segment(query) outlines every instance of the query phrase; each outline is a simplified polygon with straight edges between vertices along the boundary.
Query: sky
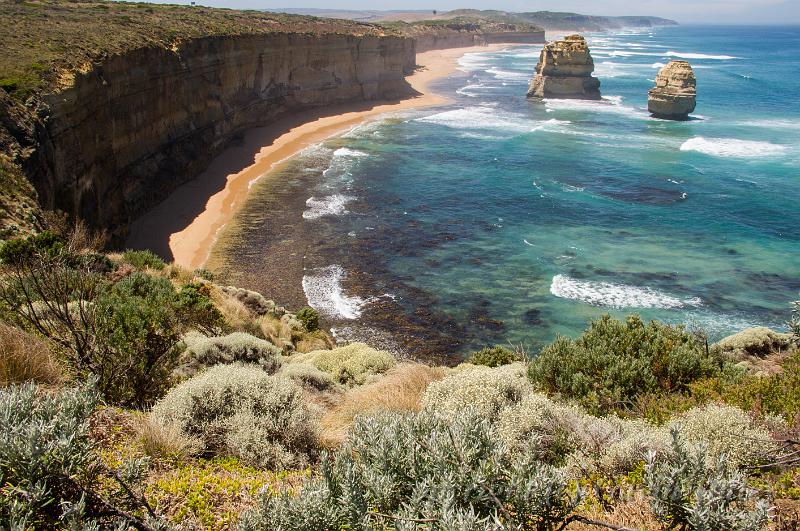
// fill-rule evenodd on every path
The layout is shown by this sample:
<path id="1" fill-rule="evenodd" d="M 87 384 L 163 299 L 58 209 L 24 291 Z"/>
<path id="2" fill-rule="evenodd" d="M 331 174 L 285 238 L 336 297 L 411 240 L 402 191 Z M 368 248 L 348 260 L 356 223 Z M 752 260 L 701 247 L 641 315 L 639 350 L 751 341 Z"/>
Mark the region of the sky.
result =
<path id="1" fill-rule="evenodd" d="M 568 11 L 593 15 L 649 15 L 670 18 L 683 23 L 771 23 L 800 24 L 800 0 L 342 0 L 341 0 L 197 0 L 198 4 L 210 6 L 251 9 L 264 9 L 293 7 L 335 9 L 376 10 L 420 10 L 435 9 L 442 11 L 459 8 L 496 9 L 511 11 L 526 11 L 549 10 Z M 189 3 L 188 0 L 159 0 L 165 3 Z"/>

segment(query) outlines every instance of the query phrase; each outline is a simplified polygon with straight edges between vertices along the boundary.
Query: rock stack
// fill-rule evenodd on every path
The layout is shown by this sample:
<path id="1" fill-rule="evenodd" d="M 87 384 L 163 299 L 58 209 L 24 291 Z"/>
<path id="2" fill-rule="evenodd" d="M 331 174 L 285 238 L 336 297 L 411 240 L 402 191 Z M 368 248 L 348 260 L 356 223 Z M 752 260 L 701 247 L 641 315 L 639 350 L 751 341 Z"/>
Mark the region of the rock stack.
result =
<path id="1" fill-rule="evenodd" d="M 527 96 L 531 98 L 547 98 L 599 100 L 601 96 L 600 91 L 600 81 L 592 76 L 594 65 L 586 40 L 581 35 L 570 35 L 561 40 L 555 41 L 545 45 L 541 52 L 539 62 L 536 68 L 536 74 L 530 84 Z"/>
<path id="2" fill-rule="evenodd" d="M 648 109 L 651 114 L 658 118 L 674 120 L 687 120 L 689 114 L 695 110 L 696 102 L 696 78 L 689 63 L 681 60 L 673 60 L 661 69 L 655 79 L 655 87 L 648 92 Z"/>

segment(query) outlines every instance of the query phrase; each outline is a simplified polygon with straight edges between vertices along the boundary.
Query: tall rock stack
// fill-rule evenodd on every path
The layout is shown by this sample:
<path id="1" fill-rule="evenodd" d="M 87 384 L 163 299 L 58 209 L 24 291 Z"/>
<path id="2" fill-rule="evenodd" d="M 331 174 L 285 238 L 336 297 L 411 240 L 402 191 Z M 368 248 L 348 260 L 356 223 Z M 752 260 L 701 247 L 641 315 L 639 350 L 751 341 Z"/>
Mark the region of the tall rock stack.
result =
<path id="1" fill-rule="evenodd" d="M 541 52 L 539 62 L 536 68 L 536 74 L 530 84 L 527 96 L 533 98 L 580 99 L 595 100 L 601 99 L 600 88 L 600 81 L 592 76 L 594 65 L 586 40 L 581 35 L 570 35 L 561 40 L 555 41 L 545 45 Z"/>
<path id="2" fill-rule="evenodd" d="M 687 120 L 689 114 L 695 110 L 696 104 L 696 77 L 689 63 L 682 60 L 672 60 L 660 70 L 655 80 L 655 87 L 648 92 L 648 109 L 651 114 L 658 118 L 674 120 Z"/>

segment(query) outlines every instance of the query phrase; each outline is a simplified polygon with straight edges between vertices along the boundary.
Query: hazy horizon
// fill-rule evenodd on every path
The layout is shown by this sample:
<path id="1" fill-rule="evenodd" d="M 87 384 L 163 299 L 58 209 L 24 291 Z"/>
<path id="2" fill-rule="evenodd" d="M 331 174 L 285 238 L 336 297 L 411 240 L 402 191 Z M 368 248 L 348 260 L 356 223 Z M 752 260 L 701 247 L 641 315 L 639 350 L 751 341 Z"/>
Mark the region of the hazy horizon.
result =
<path id="1" fill-rule="evenodd" d="M 600 3 L 589 0 L 562 0 L 557 3 L 543 1 L 501 0 L 496 2 L 459 0 L 410 0 L 396 1 L 342 0 L 334 2 L 327 0 L 306 0 L 299 6 L 288 6 L 286 0 L 197 0 L 198 4 L 214 7 L 222 7 L 244 9 L 297 9 L 354 10 L 392 10 L 396 11 L 435 10 L 441 12 L 460 8 L 493 9 L 518 12 L 547 10 L 554 11 L 566 11 L 589 15 L 621 16 L 626 15 L 642 15 L 663 17 L 686 23 L 743 24 L 800 24 L 800 3 L 796 0 L 707 0 L 700 4 L 694 0 L 676 0 L 666 3 L 654 0 L 633 1 L 629 0 L 608 0 Z M 190 0 L 174 0 L 166 3 L 188 4 Z"/>

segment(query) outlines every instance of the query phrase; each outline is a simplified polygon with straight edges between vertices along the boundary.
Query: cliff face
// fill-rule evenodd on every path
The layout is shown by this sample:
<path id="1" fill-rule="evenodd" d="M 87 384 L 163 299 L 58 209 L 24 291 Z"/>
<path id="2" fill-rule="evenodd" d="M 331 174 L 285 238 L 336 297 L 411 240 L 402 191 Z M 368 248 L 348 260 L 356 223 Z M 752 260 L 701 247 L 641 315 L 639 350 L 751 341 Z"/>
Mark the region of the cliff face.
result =
<path id="1" fill-rule="evenodd" d="M 500 32 L 484 33 L 460 32 L 421 34 L 414 37 L 416 44 L 416 51 L 420 53 L 432 50 L 475 46 L 498 43 L 532 43 L 537 44 L 545 42 L 545 31 L 531 31 L 529 32 Z"/>
<path id="2" fill-rule="evenodd" d="M 689 114 L 695 110 L 696 102 L 696 77 L 689 63 L 681 60 L 672 60 L 660 70 L 655 79 L 655 87 L 648 92 L 648 109 L 655 117 L 676 120 L 687 120 Z"/>
<path id="3" fill-rule="evenodd" d="M 586 99 L 595 100 L 600 99 L 600 81 L 591 75 L 594 70 L 594 64 L 587 43 L 581 35 L 570 35 L 561 40 L 549 43 L 542 49 L 536 69 L 536 74 L 529 86 L 528 97 L 537 98 Z"/>
<path id="4" fill-rule="evenodd" d="M 37 149 L 22 164 L 37 190 L 44 209 L 58 208 L 88 221 L 91 225 L 108 229 L 115 241 L 123 239 L 130 221 L 163 198 L 178 185 L 197 175 L 237 132 L 247 127 L 266 124 L 280 115 L 310 107 L 355 101 L 397 98 L 410 92 L 403 76 L 414 68 L 414 43 L 410 39 L 390 36 L 317 35 L 284 33 L 269 35 L 231 36 L 192 39 L 171 49 L 163 47 L 142 48 L 112 57 L 75 78 L 72 89 L 44 97 L 36 134 Z"/>

